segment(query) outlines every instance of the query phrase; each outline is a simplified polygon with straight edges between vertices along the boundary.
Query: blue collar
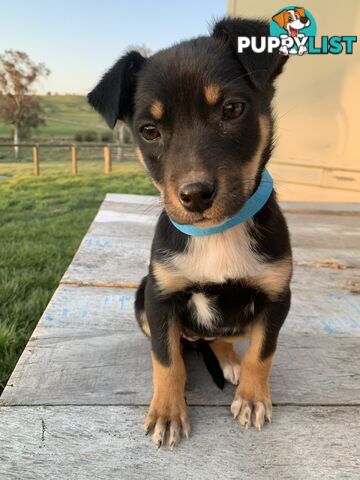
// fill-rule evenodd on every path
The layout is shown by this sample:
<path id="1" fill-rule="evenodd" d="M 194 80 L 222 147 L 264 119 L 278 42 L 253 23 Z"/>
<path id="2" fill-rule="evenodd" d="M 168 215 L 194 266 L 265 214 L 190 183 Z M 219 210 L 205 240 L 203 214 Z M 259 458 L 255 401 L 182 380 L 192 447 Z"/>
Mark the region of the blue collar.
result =
<path id="1" fill-rule="evenodd" d="M 273 180 L 268 171 L 265 168 L 262 174 L 260 183 L 257 189 L 249 199 L 245 203 L 243 206 L 235 215 L 224 222 L 218 225 L 203 228 L 195 226 L 191 224 L 179 224 L 169 217 L 173 225 L 180 231 L 190 236 L 207 236 L 223 232 L 241 223 L 254 216 L 267 202 L 273 190 Z"/>

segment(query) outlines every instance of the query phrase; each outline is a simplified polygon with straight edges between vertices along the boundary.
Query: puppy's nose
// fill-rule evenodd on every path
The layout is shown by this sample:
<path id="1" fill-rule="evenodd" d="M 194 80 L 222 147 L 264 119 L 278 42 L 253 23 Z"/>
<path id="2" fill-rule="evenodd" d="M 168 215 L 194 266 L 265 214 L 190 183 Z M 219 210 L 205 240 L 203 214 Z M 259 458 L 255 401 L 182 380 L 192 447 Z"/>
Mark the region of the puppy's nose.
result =
<path id="1" fill-rule="evenodd" d="M 204 182 L 197 182 L 195 183 L 190 183 L 182 185 L 178 193 L 180 201 L 184 207 L 188 210 L 192 212 L 202 212 L 211 206 L 215 197 L 216 193 L 216 189 L 214 183 Z"/>
<path id="2" fill-rule="evenodd" d="M 300 22 L 304 24 L 305 25 L 307 24 L 308 20 L 308 19 L 305 15 L 304 17 L 300 17 Z"/>

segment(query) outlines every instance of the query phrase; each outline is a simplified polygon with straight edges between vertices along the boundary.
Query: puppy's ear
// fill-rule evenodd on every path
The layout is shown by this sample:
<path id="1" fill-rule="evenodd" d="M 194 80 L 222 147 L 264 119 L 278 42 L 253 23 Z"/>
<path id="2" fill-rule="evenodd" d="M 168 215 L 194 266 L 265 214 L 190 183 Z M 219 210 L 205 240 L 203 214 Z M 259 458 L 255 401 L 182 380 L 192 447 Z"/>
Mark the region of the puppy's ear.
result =
<path id="1" fill-rule="evenodd" d="M 110 128 L 114 128 L 117 119 L 123 120 L 132 114 L 133 110 L 133 103 L 136 84 L 136 76 L 146 60 L 138 51 L 131 51 L 119 59 L 109 71 L 105 74 L 97 85 L 87 96 L 89 104 L 102 115 Z"/>
<path id="2" fill-rule="evenodd" d="M 261 53 L 255 53 L 249 48 L 242 53 L 238 53 L 238 36 L 250 37 L 256 37 L 259 45 L 260 37 L 269 37 L 270 33 L 269 23 L 264 21 L 256 20 L 250 20 L 238 18 L 226 18 L 215 24 L 213 31 L 213 37 L 222 42 L 232 49 L 234 54 L 243 66 L 251 81 L 258 89 L 262 90 L 271 84 L 277 76 L 281 73 L 283 66 L 288 58 L 280 54 L 278 49 L 274 49 L 273 53 L 269 53 L 265 51 Z"/>
<path id="3" fill-rule="evenodd" d="M 288 20 L 289 14 L 287 10 L 282 10 L 277 14 L 272 17 L 272 20 L 278 24 L 281 28 L 285 28 L 285 27 L 288 22 Z"/>
<path id="4" fill-rule="evenodd" d="M 305 9 L 302 7 L 296 7 L 295 6 L 294 11 L 300 15 L 300 17 L 306 17 Z"/>

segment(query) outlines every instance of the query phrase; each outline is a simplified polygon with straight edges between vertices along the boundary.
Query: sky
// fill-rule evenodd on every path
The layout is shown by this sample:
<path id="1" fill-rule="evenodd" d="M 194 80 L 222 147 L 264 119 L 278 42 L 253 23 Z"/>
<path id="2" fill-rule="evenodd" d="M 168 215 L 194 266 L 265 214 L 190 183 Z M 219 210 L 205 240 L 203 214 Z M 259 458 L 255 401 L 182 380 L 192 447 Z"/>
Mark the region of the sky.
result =
<path id="1" fill-rule="evenodd" d="M 26 52 L 34 62 L 44 62 L 51 71 L 50 76 L 37 85 L 37 93 L 67 93 L 86 94 L 96 83 L 99 78 L 121 55 L 129 45 L 144 45 L 153 52 L 184 39 L 207 33 L 209 24 L 215 19 L 221 18 L 226 12 L 226 0 L 72 0 L 0 0 L 1 27 L 0 32 L 0 53 L 7 49 L 13 49 Z"/>

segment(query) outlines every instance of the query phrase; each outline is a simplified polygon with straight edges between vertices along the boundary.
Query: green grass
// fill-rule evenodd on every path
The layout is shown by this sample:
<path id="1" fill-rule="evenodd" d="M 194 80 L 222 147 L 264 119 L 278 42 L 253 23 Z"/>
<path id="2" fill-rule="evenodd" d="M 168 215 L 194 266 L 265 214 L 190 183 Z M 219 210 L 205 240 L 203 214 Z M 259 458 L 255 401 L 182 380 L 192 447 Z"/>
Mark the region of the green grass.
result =
<path id="1" fill-rule="evenodd" d="M 75 133 L 80 130 L 93 130 L 99 133 L 105 132 L 107 129 L 105 124 L 97 113 L 93 111 L 87 102 L 85 96 L 75 95 L 53 95 L 49 96 L 39 96 L 44 110 L 43 116 L 46 117 L 46 125 L 32 131 L 32 140 L 40 137 L 50 140 L 54 137 L 67 138 L 72 139 Z M 11 137 L 11 128 L 0 121 L 0 137 Z"/>
<path id="2" fill-rule="evenodd" d="M 0 180 L 0 391 L 4 386 L 34 328 L 77 249 L 104 197 L 107 192 L 151 194 L 155 191 L 140 167 L 133 163 L 115 164 L 111 175 L 102 174 L 102 162 L 84 162 L 80 167 L 80 174 L 74 178 L 70 174 L 69 161 L 43 163 L 41 177 L 32 177 L 32 165 L 28 163 L 21 164 L 7 163 L 0 164 L 0 176 L 8 176 L 8 179 Z"/>

